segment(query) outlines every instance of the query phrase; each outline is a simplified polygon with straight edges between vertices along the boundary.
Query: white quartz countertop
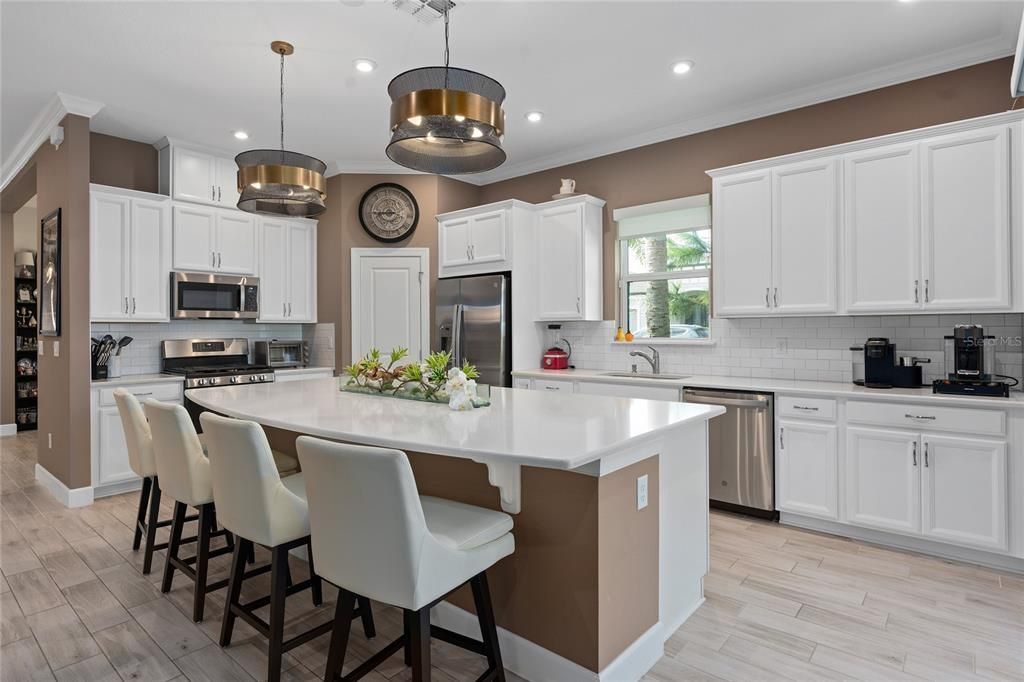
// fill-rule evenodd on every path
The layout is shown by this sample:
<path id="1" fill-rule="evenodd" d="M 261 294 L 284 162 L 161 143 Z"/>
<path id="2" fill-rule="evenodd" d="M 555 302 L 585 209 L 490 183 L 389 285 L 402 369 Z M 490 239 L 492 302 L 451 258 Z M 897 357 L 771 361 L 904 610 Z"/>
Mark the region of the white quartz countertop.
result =
<path id="1" fill-rule="evenodd" d="M 334 371 L 334 367 L 324 366 L 307 366 L 305 367 L 297 367 L 275 368 L 275 373 L 300 374 L 305 374 L 329 372 L 333 375 Z"/>
<path id="2" fill-rule="evenodd" d="M 106 388 L 142 384 L 175 383 L 182 384 L 185 378 L 181 375 L 157 373 L 155 374 L 146 374 L 126 375 L 116 378 L 91 381 L 91 387 Z"/>
<path id="3" fill-rule="evenodd" d="M 681 379 L 656 379 L 606 376 L 610 370 L 587 370 L 583 369 L 553 370 L 515 370 L 512 376 L 555 380 L 612 383 L 631 385 L 739 390 L 828 397 L 842 397 L 894 402 L 906 401 L 923 402 L 955 406 L 1015 408 L 1024 408 L 1024 393 L 1012 390 L 1009 398 L 970 396 L 957 396 L 934 394 L 931 388 L 908 388 L 874 389 L 843 382 L 826 382 L 698 375 L 686 376 Z"/>
<path id="4" fill-rule="evenodd" d="M 559 469 L 575 469 L 620 452 L 625 447 L 662 438 L 680 427 L 725 413 L 722 407 L 663 401 L 576 395 L 570 397 L 542 392 L 492 388 L 490 406 L 466 412 L 453 412 L 444 405 L 339 391 L 337 378 L 301 381 L 211 388 L 187 391 L 186 396 L 203 407 L 233 417 L 253 420 L 264 425 L 331 439 L 435 454 L 458 456 L 484 462 L 517 464 Z"/>

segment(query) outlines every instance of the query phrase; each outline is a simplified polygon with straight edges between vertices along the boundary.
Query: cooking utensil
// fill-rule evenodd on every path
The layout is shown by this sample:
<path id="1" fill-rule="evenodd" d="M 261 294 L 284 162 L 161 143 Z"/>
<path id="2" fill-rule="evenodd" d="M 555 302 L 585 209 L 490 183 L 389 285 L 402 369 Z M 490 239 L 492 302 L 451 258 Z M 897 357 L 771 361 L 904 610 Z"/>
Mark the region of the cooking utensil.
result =
<path id="1" fill-rule="evenodd" d="M 117 343 L 116 356 L 120 356 L 122 349 L 129 345 L 133 341 L 133 337 L 127 336 L 123 336 Z"/>

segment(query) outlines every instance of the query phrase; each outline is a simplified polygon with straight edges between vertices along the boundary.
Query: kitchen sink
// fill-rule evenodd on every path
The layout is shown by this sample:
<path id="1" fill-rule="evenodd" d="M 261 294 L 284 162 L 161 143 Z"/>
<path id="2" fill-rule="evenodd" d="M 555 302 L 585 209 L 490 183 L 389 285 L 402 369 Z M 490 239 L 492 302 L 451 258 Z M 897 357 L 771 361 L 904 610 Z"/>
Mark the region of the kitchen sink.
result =
<path id="1" fill-rule="evenodd" d="M 687 378 L 688 375 L 664 374 L 660 374 L 635 372 L 608 372 L 601 375 L 604 376 L 623 378 L 651 379 L 660 380 L 678 380 Z"/>

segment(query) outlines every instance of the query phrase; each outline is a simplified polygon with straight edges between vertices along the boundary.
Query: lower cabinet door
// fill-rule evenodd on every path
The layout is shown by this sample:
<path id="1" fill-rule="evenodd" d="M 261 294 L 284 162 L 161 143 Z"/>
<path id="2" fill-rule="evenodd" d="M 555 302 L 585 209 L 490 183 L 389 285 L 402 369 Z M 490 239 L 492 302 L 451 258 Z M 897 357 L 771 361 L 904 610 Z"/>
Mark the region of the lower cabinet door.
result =
<path id="1" fill-rule="evenodd" d="M 93 485 L 101 485 L 136 478 L 135 474 L 130 467 L 126 442 L 118 409 L 114 407 L 98 407 L 99 446 L 98 469 L 98 481 Z"/>
<path id="2" fill-rule="evenodd" d="M 831 519 L 838 519 L 837 488 L 837 426 L 830 424 L 812 423 L 796 420 L 779 420 L 777 474 L 777 508 L 782 511 Z"/>
<path id="3" fill-rule="evenodd" d="M 920 466 L 923 462 L 918 433 L 898 430 L 847 427 L 845 488 L 847 523 L 896 532 L 919 534 L 921 525 L 920 510 Z"/>
<path id="4" fill-rule="evenodd" d="M 922 532 L 924 536 L 941 541 L 990 549 L 1004 550 L 1008 548 L 1007 525 L 1007 446 L 1005 441 L 932 435 L 925 434 L 923 438 L 922 481 Z"/>

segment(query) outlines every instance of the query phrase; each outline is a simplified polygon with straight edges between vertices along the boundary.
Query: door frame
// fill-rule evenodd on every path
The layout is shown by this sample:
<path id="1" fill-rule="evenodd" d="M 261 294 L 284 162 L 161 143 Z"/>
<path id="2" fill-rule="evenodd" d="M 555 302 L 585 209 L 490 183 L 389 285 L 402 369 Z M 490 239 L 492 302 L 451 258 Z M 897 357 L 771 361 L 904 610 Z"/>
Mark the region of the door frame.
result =
<path id="1" fill-rule="evenodd" d="M 394 248 L 351 248 L 351 267 L 350 278 L 351 282 L 350 317 L 351 335 L 350 362 L 354 363 L 358 360 L 355 356 L 361 330 L 360 309 L 358 302 L 362 297 L 360 278 L 360 261 L 365 258 L 394 257 L 415 257 L 419 259 L 421 271 L 423 275 L 420 291 L 421 319 L 421 347 L 426 354 L 430 351 L 430 248 L 396 247 Z"/>

